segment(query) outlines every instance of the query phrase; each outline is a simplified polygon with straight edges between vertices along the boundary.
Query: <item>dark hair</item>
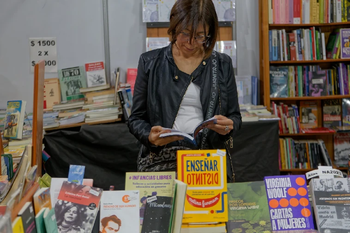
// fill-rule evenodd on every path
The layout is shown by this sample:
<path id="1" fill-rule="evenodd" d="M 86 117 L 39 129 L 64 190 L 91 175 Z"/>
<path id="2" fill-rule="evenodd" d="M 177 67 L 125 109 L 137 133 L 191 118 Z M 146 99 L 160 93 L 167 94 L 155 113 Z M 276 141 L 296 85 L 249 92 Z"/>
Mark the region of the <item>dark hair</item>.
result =
<path id="1" fill-rule="evenodd" d="M 105 227 L 107 226 L 108 222 L 112 221 L 118 224 L 120 229 L 121 225 L 121 221 L 116 215 L 112 215 L 108 217 L 104 217 L 101 221 L 102 226 Z"/>
<path id="2" fill-rule="evenodd" d="M 71 226 L 81 227 L 82 222 L 85 218 L 85 213 L 84 211 L 79 205 L 75 204 L 69 204 L 71 205 L 67 205 L 63 206 L 61 210 L 60 210 L 58 215 L 56 215 L 57 223 L 57 225 L 61 225 L 64 220 L 64 216 L 67 211 L 75 207 L 76 209 L 77 207 L 77 215 L 76 219 L 72 222 Z"/>
<path id="3" fill-rule="evenodd" d="M 167 33 L 171 36 L 171 43 L 174 44 L 178 35 L 185 29 L 191 29 L 190 34 L 190 41 L 196 35 L 196 31 L 200 22 L 203 26 L 205 35 L 209 35 L 210 36 L 207 43 L 203 44 L 205 53 L 205 58 L 208 58 L 211 54 L 216 42 L 218 30 L 218 20 L 215 8 L 212 0 L 177 0 L 172 8 L 170 15 L 170 26 Z M 207 34 L 206 29 L 209 29 L 208 33 Z"/>

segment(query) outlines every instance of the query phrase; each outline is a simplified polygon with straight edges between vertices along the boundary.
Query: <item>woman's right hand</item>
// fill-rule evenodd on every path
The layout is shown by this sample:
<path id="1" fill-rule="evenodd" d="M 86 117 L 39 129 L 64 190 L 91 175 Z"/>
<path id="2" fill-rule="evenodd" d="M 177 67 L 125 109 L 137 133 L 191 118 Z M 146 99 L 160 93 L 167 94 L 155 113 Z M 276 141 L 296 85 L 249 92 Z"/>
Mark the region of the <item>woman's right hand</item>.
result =
<path id="1" fill-rule="evenodd" d="M 172 136 L 161 138 L 159 137 L 160 135 L 161 134 L 170 132 L 170 130 L 167 130 L 160 126 L 155 126 L 151 128 L 151 130 L 148 139 L 151 144 L 158 146 L 163 146 L 169 143 L 180 140 L 183 140 L 184 138 L 180 136 Z"/>

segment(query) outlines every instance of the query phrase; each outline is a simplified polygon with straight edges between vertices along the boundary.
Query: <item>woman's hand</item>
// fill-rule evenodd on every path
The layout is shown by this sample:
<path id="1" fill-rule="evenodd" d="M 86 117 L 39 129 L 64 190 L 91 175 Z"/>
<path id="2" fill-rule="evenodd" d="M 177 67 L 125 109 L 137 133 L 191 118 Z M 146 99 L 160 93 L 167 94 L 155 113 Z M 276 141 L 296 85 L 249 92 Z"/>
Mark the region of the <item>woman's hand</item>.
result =
<path id="1" fill-rule="evenodd" d="M 217 115 L 213 116 L 217 119 L 217 124 L 211 124 L 206 127 L 214 131 L 222 135 L 225 135 L 229 133 L 233 128 L 233 121 L 230 119 L 222 115 Z"/>
<path id="2" fill-rule="evenodd" d="M 172 136 L 161 138 L 159 137 L 160 135 L 161 134 L 170 132 L 170 130 L 166 130 L 162 128 L 164 127 L 159 126 L 155 126 L 151 128 L 151 130 L 148 139 L 151 144 L 158 146 L 163 146 L 169 143 L 180 140 L 183 140 L 184 138 L 180 136 Z"/>

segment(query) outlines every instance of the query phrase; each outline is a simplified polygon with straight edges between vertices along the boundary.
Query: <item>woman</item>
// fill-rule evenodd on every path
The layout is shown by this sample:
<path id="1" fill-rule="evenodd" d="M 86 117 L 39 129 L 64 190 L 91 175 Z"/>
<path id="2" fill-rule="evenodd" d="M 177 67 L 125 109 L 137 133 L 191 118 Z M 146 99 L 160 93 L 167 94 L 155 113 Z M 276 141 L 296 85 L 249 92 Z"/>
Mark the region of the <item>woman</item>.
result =
<path id="1" fill-rule="evenodd" d="M 212 0 L 182 0 L 175 3 L 170 14 L 170 25 L 168 32 L 171 38 L 171 44 L 167 47 L 155 50 L 142 54 L 139 61 L 137 77 L 134 90 L 133 107 L 128 123 L 130 131 L 142 144 L 138 160 L 138 171 L 176 171 L 176 151 L 182 149 L 227 149 L 225 143 L 241 125 L 241 118 L 237 95 L 237 91 L 232 63 L 229 56 L 213 51 L 216 41 L 218 30 L 218 20 Z M 199 123 L 215 116 L 217 124 L 210 123 L 196 138 L 197 145 L 184 141 L 182 137 L 176 136 L 162 138 L 160 135 L 170 131 L 163 128 L 171 128 L 190 134 Z M 232 149 L 232 139 L 230 144 Z"/>
<path id="2" fill-rule="evenodd" d="M 84 213 L 79 209 L 79 205 L 71 204 L 64 207 L 63 208 L 57 216 L 56 215 L 57 220 L 58 232 L 63 233 L 84 232 L 84 230 L 80 227 L 84 219 L 85 221 L 84 215 L 83 217 Z"/>

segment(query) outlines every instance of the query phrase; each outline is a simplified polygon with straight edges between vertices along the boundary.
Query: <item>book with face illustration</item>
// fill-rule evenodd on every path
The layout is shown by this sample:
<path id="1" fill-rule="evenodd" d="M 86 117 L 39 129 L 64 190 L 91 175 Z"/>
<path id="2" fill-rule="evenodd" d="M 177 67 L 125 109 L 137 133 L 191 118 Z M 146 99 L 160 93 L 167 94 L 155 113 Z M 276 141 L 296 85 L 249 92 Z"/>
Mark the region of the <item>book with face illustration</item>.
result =
<path id="1" fill-rule="evenodd" d="M 164 137 L 175 136 L 180 136 L 196 145 L 196 141 L 195 139 L 199 132 L 203 129 L 208 127 L 208 125 L 217 123 L 217 119 L 213 117 L 209 119 L 202 122 L 198 125 L 197 126 L 193 132 L 193 136 L 190 135 L 190 134 L 182 132 L 178 130 L 167 128 L 162 128 L 165 130 L 170 130 L 171 132 L 161 134 L 159 137 L 164 138 Z"/>

